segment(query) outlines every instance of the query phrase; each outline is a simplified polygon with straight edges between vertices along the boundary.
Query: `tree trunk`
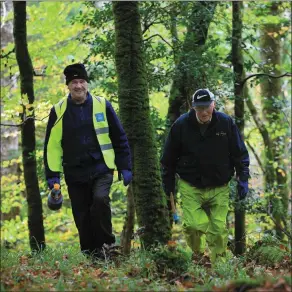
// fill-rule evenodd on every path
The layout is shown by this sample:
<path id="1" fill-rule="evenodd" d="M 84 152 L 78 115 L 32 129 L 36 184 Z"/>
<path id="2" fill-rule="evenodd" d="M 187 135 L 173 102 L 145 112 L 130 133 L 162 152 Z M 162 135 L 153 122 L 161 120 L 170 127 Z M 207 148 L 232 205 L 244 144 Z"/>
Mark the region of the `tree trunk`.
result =
<path id="1" fill-rule="evenodd" d="M 269 128 L 269 134 L 272 140 L 271 147 L 272 157 L 267 157 L 266 165 L 269 170 L 269 172 L 274 174 L 266 177 L 266 187 L 268 191 L 273 193 L 271 202 L 272 204 L 272 213 L 276 223 L 275 227 L 277 236 L 280 238 L 284 237 L 281 228 L 285 228 L 281 223 L 285 223 L 285 219 L 287 215 L 288 205 L 287 171 L 286 172 L 285 155 L 286 151 L 285 150 L 286 145 L 285 141 L 290 133 L 284 129 L 289 129 L 289 126 L 285 121 L 283 114 L 283 109 L 286 103 L 284 96 L 281 95 L 281 79 L 265 78 L 261 83 L 262 99 L 264 116 L 268 125 L 272 125 Z M 261 40 L 261 55 L 265 63 L 271 66 L 271 69 L 274 75 L 281 75 L 277 67 L 281 62 L 281 53 L 280 36 L 279 32 L 281 28 L 281 23 L 268 23 L 263 25 L 262 31 L 263 33 Z M 279 3 L 273 2 L 270 6 L 270 15 L 279 16 Z"/>
<path id="2" fill-rule="evenodd" d="M 187 31 L 182 50 L 181 52 L 170 92 L 168 115 L 167 114 L 168 122 L 168 126 L 171 126 L 176 119 L 180 116 L 182 111 L 186 111 L 190 108 L 189 100 L 193 92 L 204 84 L 204 77 L 201 73 L 199 77 L 193 74 L 194 68 L 197 68 L 200 57 L 204 51 L 204 46 L 207 38 L 209 25 L 213 17 L 217 2 L 195 1 L 190 16 Z M 181 108 L 184 104 L 185 106 L 182 110 Z"/>
<path id="3" fill-rule="evenodd" d="M 0 3 L 1 7 L 1 48 L 4 52 L 6 47 L 9 43 L 14 42 L 13 35 L 13 20 L 7 17 L 12 12 L 13 8 L 13 3 L 7 1 L 5 2 L 3 1 Z M 19 135 L 17 134 L 18 130 L 16 127 L 1 127 L 1 160 L 3 161 L 9 159 L 10 154 L 13 150 L 13 152 L 18 152 L 18 143 Z M 17 85 L 12 75 L 11 69 L 8 65 L 8 59 L 10 56 L 5 57 L 7 58 L 1 58 L 1 87 L 6 88 L 8 87 L 7 97 L 3 95 L 3 91 L 1 91 L 1 100 L 8 98 L 11 98 L 13 90 L 17 87 Z M 2 175 L 6 174 L 6 171 L 10 173 L 15 173 L 16 171 L 17 165 L 15 164 L 6 170 L 2 170 Z M 3 106 L 1 106 L 1 114 L 3 110 Z M 14 122 L 9 121 L 10 125 Z"/>
<path id="4" fill-rule="evenodd" d="M 18 2 L 13 2 L 14 10 L 14 30 L 15 50 L 17 62 L 19 67 L 21 83 L 21 95 L 24 102 L 28 99 L 29 106 L 23 106 L 24 112 L 22 116 L 24 122 L 21 128 L 23 165 L 26 190 L 27 194 L 28 210 L 28 221 L 30 248 L 34 251 L 41 251 L 45 246 L 45 239 L 43 223 L 42 206 L 38 182 L 35 153 L 35 133 L 34 110 L 33 69 L 27 46 L 26 17 L 26 2 L 16 1 Z M 29 114 L 26 116 L 25 112 L 29 109 Z M 25 120 L 28 116 L 31 119 Z"/>
<path id="5" fill-rule="evenodd" d="M 1 160 L 3 161 L 11 159 L 11 155 L 13 152 L 13 157 L 19 150 L 19 137 L 18 128 L 16 127 L 1 126 Z M 3 1 L 0 3 L 1 7 L 1 48 L 4 55 L 9 53 L 5 51 L 8 44 L 14 42 L 13 35 L 13 19 L 8 18 L 9 14 L 13 11 L 13 2 L 5 2 Z M 1 114 L 2 116 L 5 100 L 11 98 L 13 90 L 17 87 L 14 76 L 12 76 L 11 68 L 8 66 L 9 54 L 6 58 L 1 56 L 1 87 L 8 89 L 5 95 L 5 90 L 1 90 Z M 20 174 L 18 173 L 19 167 L 19 163 L 15 163 L 10 166 L 3 168 L 1 166 L 1 176 Z M 9 220 L 15 217 L 20 214 L 20 207 L 12 207 L 9 213 L 2 213 L 2 209 L 0 212 L 1 221 L 5 220 Z M 6 195 L 2 190 L 1 194 L 3 200 Z M 13 180 L 11 184 L 17 183 L 17 180 Z M 14 124 L 14 121 L 9 121 L 9 124 Z M 8 196 L 11 194 L 7 194 Z"/>
<path id="6" fill-rule="evenodd" d="M 177 20 L 176 20 L 178 13 L 176 10 L 176 6 L 173 6 L 170 12 L 170 31 L 172 43 L 173 51 L 173 57 L 175 66 L 177 66 L 179 62 L 178 54 L 179 52 L 178 43 L 179 41 L 177 29 Z"/>
<path id="7" fill-rule="evenodd" d="M 140 20 L 140 16 L 138 10 L 138 2 L 129 1 L 113 2 L 113 7 L 116 37 L 115 42 L 116 49 L 115 56 L 118 80 L 118 91 L 120 115 L 122 122 L 128 137 L 131 149 L 132 156 L 134 179 L 133 177 L 132 188 L 134 194 L 136 211 L 138 224 L 144 231 L 141 237 L 141 241 L 145 248 L 147 248 L 156 243 L 166 243 L 170 236 L 170 226 L 165 196 L 162 187 L 161 178 L 153 125 L 151 123 L 146 73 L 142 48 L 142 37 Z"/>
<path id="8" fill-rule="evenodd" d="M 244 77 L 244 65 L 242 52 L 241 48 L 242 36 L 242 15 L 243 3 L 235 0 L 232 4 L 233 11 L 232 16 L 232 60 L 234 76 L 234 86 L 235 108 L 235 122 L 242 136 L 244 137 L 244 92 L 241 83 Z M 246 248 L 245 229 L 245 211 L 241 204 L 239 203 L 238 193 L 235 205 L 235 254 L 239 255 L 244 253 Z"/>
<path id="9" fill-rule="evenodd" d="M 132 190 L 132 186 L 130 185 L 127 190 L 127 213 L 121 237 L 121 244 L 123 252 L 123 254 L 127 255 L 130 253 L 131 247 L 131 241 L 133 234 L 134 227 L 135 221 L 135 207 L 134 198 Z"/>

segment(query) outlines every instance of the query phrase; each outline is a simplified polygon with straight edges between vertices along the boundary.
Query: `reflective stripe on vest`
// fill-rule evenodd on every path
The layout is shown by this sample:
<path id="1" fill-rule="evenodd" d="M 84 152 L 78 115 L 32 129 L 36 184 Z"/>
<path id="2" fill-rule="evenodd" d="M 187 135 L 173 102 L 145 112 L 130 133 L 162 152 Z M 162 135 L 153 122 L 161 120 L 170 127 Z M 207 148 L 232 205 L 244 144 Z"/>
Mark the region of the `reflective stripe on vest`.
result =
<path id="1" fill-rule="evenodd" d="M 97 137 L 103 156 L 104 160 L 106 164 L 109 169 L 114 169 L 115 167 L 115 153 L 109 135 L 109 127 L 106 114 L 106 101 L 104 98 L 100 97 L 92 97 L 93 101 L 93 123 L 94 127 Z"/>
<path id="2" fill-rule="evenodd" d="M 101 97 L 92 97 L 93 101 L 93 125 L 96 133 L 97 139 L 101 149 L 106 165 L 111 169 L 115 169 L 115 155 L 111 141 L 109 135 L 109 129 L 106 114 L 106 100 Z M 63 128 L 63 116 L 67 107 L 67 96 L 54 106 L 56 113 L 57 119 L 53 127 L 52 127 L 47 147 L 47 158 L 48 166 L 51 171 L 62 172 L 62 162 L 63 150 L 61 144 Z"/>

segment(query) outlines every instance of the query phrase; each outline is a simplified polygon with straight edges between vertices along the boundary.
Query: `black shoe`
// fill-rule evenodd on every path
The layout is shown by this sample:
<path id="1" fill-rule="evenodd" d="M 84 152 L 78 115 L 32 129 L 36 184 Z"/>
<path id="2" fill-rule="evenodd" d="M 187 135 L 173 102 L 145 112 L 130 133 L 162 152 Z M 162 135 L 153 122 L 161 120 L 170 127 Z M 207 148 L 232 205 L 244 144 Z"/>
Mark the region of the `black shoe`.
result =
<path id="1" fill-rule="evenodd" d="M 106 260 L 107 256 L 105 250 L 102 248 L 99 248 L 95 249 L 91 254 L 91 258 L 92 256 L 93 261 L 102 261 Z"/>

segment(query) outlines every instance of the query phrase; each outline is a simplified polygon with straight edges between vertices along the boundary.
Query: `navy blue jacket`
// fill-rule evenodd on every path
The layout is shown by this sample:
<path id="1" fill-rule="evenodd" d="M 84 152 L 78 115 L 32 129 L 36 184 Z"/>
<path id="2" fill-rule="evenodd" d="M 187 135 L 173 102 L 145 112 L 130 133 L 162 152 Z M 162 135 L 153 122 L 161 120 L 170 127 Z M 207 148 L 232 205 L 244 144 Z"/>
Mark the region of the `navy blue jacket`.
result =
<path id="1" fill-rule="evenodd" d="M 237 127 L 230 116 L 214 110 L 212 115 L 212 119 L 204 135 L 201 134 L 195 111 L 192 109 L 187 113 L 178 118 L 173 125 L 167 138 L 161 160 L 163 171 L 163 182 L 164 190 L 168 193 L 174 191 L 175 183 L 175 175 L 176 173 L 184 180 L 196 187 L 201 188 L 221 186 L 229 182 L 235 170 L 240 179 L 246 181 L 249 176 L 249 157 L 248 152 L 239 132 Z"/>
<path id="2" fill-rule="evenodd" d="M 67 107 L 63 117 L 63 134 L 62 138 L 63 158 L 63 166 L 66 183 L 77 182 L 86 182 L 94 176 L 112 171 L 106 166 L 95 132 L 92 118 L 93 104 L 92 97 L 88 92 L 86 101 L 81 104 L 77 104 L 72 101 L 70 93 L 68 97 Z M 131 158 L 129 144 L 124 130 L 110 102 L 106 101 L 106 113 L 109 126 L 109 134 L 115 153 L 115 163 L 118 170 L 131 170 Z M 51 110 L 47 127 L 44 149 L 44 159 L 46 178 L 59 177 L 59 172 L 53 172 L 48 168 L 47 159 L 46 160 L 47 145 L 52 127 L 57 118 L 54 106 Z"/>

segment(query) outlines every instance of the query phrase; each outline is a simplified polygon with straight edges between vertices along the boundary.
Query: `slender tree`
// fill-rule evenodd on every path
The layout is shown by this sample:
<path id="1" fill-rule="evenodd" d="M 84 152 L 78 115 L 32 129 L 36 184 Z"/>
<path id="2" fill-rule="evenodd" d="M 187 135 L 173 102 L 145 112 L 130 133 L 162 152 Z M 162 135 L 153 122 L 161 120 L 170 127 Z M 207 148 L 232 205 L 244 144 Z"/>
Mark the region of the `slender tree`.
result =
<path id="1" fill-rule="evenodd" d="M 285 162 L 286 151 L 285 151 L 288 126 L 284 118 L 283 110 L 286 106 L 285 98 L 281 91 L 281 79 L 277 78 L 264 78 L 261 83 L 262 99 L 264 116 L 270 127 L 270 138 L 272 141 L 270 150 L 272 155 L 266 159 L 266 168 L 269 168 L 267 172 L 266 181 L 267 190 L 272 192 L 271 204 L 272 208 L 271 212 L 276 222 L 275 228 L 278 237 L 283 237 L 282 228 L 285 228 L 285 219 L 287 215 L 288 205 L 287 173 Z M 275 76 L 280 75 L 279 67 L 281 63 L 281 53 L 280 36 L 279 32 L 281 28 L 281 23 L 267 23 L 262 26 L 261 48 L 262 46 L 261 55 L 265 63 L 269 66 Z M 280 16 L 280 2 L 274 2 L 266 4 L 272 16 Z"/>
<path id="2" fill-rule="evenodd" d="M 242 51 L 241 47 L 242 41 L 242 15 L 243 3 L 240 1 L 233 1 L 232 4 L 232 61 L 234 76 L 234 86 L 235 108 L 235 122 L 242 136 L 244 137 L 244 92 L 243 87 L 241 83 L 244 78 L 244 64 Z M 238 203 L 238 196 L 235 203 L 235 254 L 243 254 L 245 250 L 246 243 L 245 234 L 245 211 L 241 204 Z"/>
<path id="3" fill-rule="evenodd" d="M 120 116 L 129 140 L 132 156 L 134 178 L 132 184 L 132 189 L 134 196 L 138 225 L 144 230 L 140 237 L 146 249 L 156 242 L 165 243 L 170 237 L 170 226 L 168 212 L 166 205 L 166 199 L 162 189 L 160 170 L 153 126 L 151 122 L 147 81 L 143 52 L 143 44 L 139 12 L 138 7 L 139 3 L 132 1 L 113 2 L 113 8 L 115 27 L 115 58 L 118 80 L 118 92 Z"/>
<path id="4" fill-rule="evenodd" d="M 8 160 L 11 152 L 13 151 L 18 152 L 19 150 L 19 135 L 17 134 L 18 130 L 14 126 L 4 127 L 1 126 L 1 160 L 3 161 Z M 0 29 L 1 31 L 1 49 L 4 51 L 8 44 L 14 42 L 13 37 L 13 19 L 8 18 L 8 16 L 13 10 L 13 2 L 2 1 L 1 4 L 1 14 L 2 24 Z M 11 98 L 13 90 L 18 86 L 14 80 L 17 78 L 11 78 L 11 74 L 12 75 L 10 66 L 8 66 L 8 62 L 10 55 L 14 52 L 14 48 L 6 54 L 5 57 L 1 54 L 1 71 L 0 75 L 1 93 L 1 102 L 4 98 L 5 94 L 3 88 L 9 88 L 7 92 L 7 97 Z M 1 168 L 1 173 L 2 177 L 8 174 L 21 176 L 20 167 L 20 163 L 16 163 L 6 168 Z M 1 221 L 10 219 L 20 214 L 20 207 L 12 207 L 9 213 L 3 213 L 1 209 L 0 213 L 1 217 Z M 1 106 L 1 116 L 4 110 L 2 105 Z M 4 199 L 3 192 L 2 194 L 2 200 Z M 13 121 L 9 123 L 13 125 Z"/>
<path id="5" fill-rule="evenodd" d="M 131 240 L 133 235 L 135 220 L 135 207 L 134 196 L 132 190 L 132 186 L 130 185 L 127 190 L 127 211 L 125 220 L 122 233 L 121 236 L 121 244 L 123 252 L 123 254 L 129 254 L 131 250 Z"/>
<path id="6" fill-rule="evenodd" d="M 13 2 L 14 10 L 14 29 L 15 53 L 20 72 L 21 94 L 22 99 L 25 103 L 28 99 L 28 106 L 23 105 L 23 113 L 22 115 L 23 123 L 21 127 L 22 149 L 23 169 L 27 195 L 28 211 L 29 240 L 32 251 L 39 251 L 45 248 L 45 239 L 43 223 L 42 208 L 42 204 L 37 176 L 37 172 L 35 152 L 36 141 L 35 134 L 34 107 L 33 68 L 28 50 L 27 41 L 26 18 L 26 1 L 18 1 Z M 25 113 L 28 111 L 27 117 Z"/>
<path id="7" fill-rule="evenodd" d="M 176 52 L 175 60 L 177 64 L 170 93 L 168 114 L 167 117 L 169 121 L 169 126 L 180 116 L 182 104 L 185 104 L 188 110 L 189 103 L 188 102 L 192 93 L 197 89 L 204 84 L 202 73 L 198 74 L 194 74 L 194 72 L 198 67 L 200 57 L 204 51 L 204 46 L 207 39 L 209 26 L 214 14 L 216 8 L 217 2 L 207 1 L 196 1 L 192 3 L 192 9 L 188 21 L 187 31 L 181 52 Z M 172 26 L 172 28 L 172 36 L 176 32 Z"/>

